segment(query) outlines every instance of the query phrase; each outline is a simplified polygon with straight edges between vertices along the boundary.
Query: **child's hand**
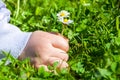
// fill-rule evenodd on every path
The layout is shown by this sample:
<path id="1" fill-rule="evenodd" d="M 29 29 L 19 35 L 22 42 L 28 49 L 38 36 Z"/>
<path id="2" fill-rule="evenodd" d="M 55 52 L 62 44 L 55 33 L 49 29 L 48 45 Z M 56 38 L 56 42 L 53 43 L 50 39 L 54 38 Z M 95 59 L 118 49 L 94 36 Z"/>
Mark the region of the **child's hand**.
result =
<path id="1" fill-rule="evenodd" d="M 26 47 L 23 52 L 19 57 L 20 60 L 24 59 L 28 57 L 30 58 L 31 62 L 34 66 L 34 67 L 38 68 L 42 65 L 53 65 L 54 62 L 58 61 L 59 63 L 58 67 L 61 68 L 69 67 L 68 66 L 67 62 L 68 58 L 68 54 L 65 52 L 67 52 L 69 48 L 68 39 L 67 39 L 59 34 L 54 33 L 50 33 L 41 31 L 35 31 L 31 36 L 26 46 Z"/>

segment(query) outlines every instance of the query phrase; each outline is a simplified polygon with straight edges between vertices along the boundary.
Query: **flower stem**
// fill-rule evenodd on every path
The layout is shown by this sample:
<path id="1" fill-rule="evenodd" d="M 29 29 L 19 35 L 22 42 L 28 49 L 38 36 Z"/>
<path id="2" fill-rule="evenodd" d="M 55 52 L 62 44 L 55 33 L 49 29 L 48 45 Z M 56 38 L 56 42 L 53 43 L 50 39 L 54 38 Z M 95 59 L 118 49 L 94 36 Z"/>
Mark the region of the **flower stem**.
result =
<path id="1" fill-rule="evenodd" d="M 66 26 L 63 24 L 62 25 L 62 30 L 61 34 L 64 35 L 65 29 Z"/>

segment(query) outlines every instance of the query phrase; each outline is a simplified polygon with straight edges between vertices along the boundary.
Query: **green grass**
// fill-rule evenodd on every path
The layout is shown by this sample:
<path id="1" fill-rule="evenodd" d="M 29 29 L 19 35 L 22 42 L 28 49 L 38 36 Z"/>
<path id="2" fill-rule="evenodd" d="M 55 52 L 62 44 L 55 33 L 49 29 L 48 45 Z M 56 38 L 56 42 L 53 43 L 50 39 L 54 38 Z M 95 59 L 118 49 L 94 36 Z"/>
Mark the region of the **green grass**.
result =
<path id="1" fill-rule="evenodd" d="M 68 62 L 70 66 L 69 65 L 69 70 L 58 70 L 54 67 L 50 67 L 56 71 L 57 71 L 57 75 L 52 72 L 45 72 L 43 68 L 41 68 L 37 70 L 30 66 L 29 61 L 28 59 L 24 61 L 19 61 L 11 57 L 7 59 L 10 59 L 12 63 L 10 65 L 6 66 L 5 66 L 4 62 L 5 62 L 7 58 L 3 61 L 0 64 L 0 80 L 53 80 L 120 80 L 120 28 L 119 30 L 120 24 L 120 0 L 4 0 L 7 5 L 7 6 L 11 11 L 12 14 L 10 23 L 11 23 L 17 26 L 23 31 L 32 31 L 39 30 L 57 32 L 61 33 L 63 29 L 62 28 L 63 25 L 59 22 L 57 21 L 57 17 L 56 15 L 59 11 L 64 10 L 69 11 L 71 15 L 70 14 L 70 18 L 75 22 L 66 27 L 64 31 L 64 36 L 68 37 L 69 39 L 70 49 L 68 53 L 70 57 Z M 91 5 L 85 5 L 85 3 L 89 3 Z"/>

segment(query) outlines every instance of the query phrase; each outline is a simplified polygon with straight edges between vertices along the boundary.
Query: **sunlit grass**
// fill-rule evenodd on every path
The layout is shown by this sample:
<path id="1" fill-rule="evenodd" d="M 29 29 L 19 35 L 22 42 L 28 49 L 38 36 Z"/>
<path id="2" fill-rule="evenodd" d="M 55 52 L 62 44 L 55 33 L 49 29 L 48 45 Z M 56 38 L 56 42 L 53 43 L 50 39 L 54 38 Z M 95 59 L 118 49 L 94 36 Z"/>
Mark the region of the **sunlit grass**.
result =
<path id="1" fill-rule="evenodd" d="M 46 72 L 41 68 L 37 70 L 32 67 L 29 63 L 29 59 L 22 61 L 15 60 L 12 58 L 9 59 L 13 61 L 10 65 L 6 66 L 2 63 L 0 65 L 0 79 L 9 80 L 27 80 L 25 79 L 32 80 L 48 79 L 53 80 L 91 80 L 119 80 L 120 78 L 120 31 L 119 27 L 120 23 L 120 5 L 119 0 L 4 0 L 7 5 L 7 6 L 11 11 L 12 12 L 11 19 L 10 23 L 11 23 L 17 26 L 23 31 L 30 31 L 41 30 L 48 31 L 57 32 L 61 33 L 63 30 L 63 24 L 58 21 L 57 17 L 57 13 L 63 10 L 70 12 L 70 17 L 74 22 L 65 28 L 64 33 L 63 35 L 69 38 L 70 49 L 68 53 L 70 57 L 68 62 L 69 64 L 69 69 L 67 70 L 57 70 L 51 67 L 51 69 L 52 69 L 56 70 L 58 74 L 57 75 L 53 72 Z"/>

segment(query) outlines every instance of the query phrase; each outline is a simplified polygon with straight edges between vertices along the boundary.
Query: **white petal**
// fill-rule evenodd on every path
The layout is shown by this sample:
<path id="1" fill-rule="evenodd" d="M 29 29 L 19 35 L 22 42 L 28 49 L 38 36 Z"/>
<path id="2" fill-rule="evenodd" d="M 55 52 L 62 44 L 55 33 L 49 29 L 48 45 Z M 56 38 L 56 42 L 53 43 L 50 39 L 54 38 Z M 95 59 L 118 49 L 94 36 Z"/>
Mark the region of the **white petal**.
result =
<path id="1" fill-rule="evenodd" d="M 63 10 L 61 11 L 56 15 L 59 17 L 69 17 L 70 13 L 67 11 Z M 63 16 L 61 16 L 62 13 L 66 14 Z"/>

